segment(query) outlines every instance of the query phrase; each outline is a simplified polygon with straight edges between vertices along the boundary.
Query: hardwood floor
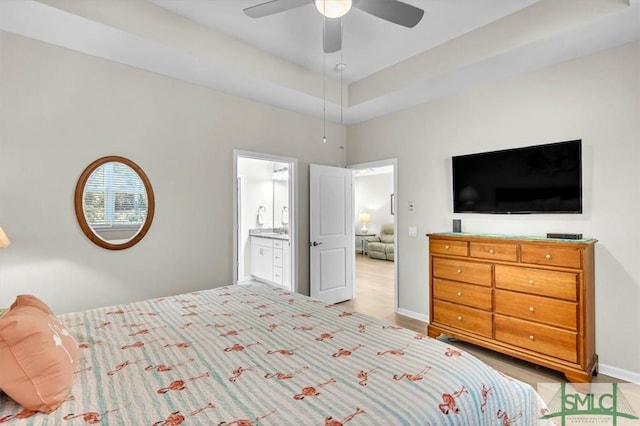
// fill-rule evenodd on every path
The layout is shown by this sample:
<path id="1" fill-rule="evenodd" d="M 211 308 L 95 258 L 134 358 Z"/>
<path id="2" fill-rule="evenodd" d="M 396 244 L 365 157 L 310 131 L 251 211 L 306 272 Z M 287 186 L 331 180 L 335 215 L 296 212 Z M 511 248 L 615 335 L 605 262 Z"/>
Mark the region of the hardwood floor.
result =
<path id="1" fill-rule="evenodd" d="M 389 261 L 372 259 L 367 256 L 356 254 L 356 299 L 341 303 L 347 308 L 420 333 L 427 334 L 427 323 L 394 313 L 394 263 Z M 566 380 L 562 373 L 470 344 L 445 336 L 439 336 L 440 340 L 448 342 L 471 353 L 494 368 L 531 385 L 535 388 L 539 383 L 562 382 Z M 593 382 L 622 382 L 621 380 L 600 374 L 593 378 Z"/>

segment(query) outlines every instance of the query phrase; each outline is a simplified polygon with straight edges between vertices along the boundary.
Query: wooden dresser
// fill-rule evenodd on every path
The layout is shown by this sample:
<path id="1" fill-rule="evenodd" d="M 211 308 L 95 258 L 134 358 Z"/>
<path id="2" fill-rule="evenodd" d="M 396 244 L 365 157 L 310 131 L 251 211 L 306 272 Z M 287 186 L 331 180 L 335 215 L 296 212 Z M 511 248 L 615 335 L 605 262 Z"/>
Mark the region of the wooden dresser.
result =
<path id="1" fill-rule="evenodd" d="M 430 322 L 428 328 L 428 336 L 435 337 L 444 334 L 562 372 L 570 382 L 590 382 L 591 376 L 597 372 L 598 357 L 595 352 L 594 247 L 597 240 L 557 240 L 538 237 L 516 237 L 455 233 L 428 234 L 430 254 Z"/>

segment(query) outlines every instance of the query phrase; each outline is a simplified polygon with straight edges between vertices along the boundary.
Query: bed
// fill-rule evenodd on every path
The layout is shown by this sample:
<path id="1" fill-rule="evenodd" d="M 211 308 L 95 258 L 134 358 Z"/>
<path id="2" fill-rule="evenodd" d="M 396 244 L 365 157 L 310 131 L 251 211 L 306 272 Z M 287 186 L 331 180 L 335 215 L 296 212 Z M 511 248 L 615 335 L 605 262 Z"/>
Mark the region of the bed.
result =
<path id="1" fill-rule="evenodd" d="M 468 353 L 444 342 L 332 305 L 259 283 L 250 283 L 61 315 L 57 317 L 79 346 L 70 392 L 56 410 L 49 414 L 26 410 L 0 392 L 0 423 L 27 425 L 103 424 L 108 425 L 344 425 L 529 425 L 541 423 L 546 405 L 532 387 L 496 371 Z"/>

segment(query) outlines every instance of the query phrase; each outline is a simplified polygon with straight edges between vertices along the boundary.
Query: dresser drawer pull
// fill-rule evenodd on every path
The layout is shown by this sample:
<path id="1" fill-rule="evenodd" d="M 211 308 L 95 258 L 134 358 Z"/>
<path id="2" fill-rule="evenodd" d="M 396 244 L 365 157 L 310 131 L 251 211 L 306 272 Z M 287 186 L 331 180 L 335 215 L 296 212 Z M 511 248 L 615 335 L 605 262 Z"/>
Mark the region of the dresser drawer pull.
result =
<path id="1" fill-rule="evenodd" d="M 533 306 L 531 306 L 530 308 L 529 306 L 529 311 L 532 312 L 536 311 L 535 310 Z"/>
<path id="2" fill-rule="evenodd" d="M 459 321 L 460 321 L 464 318 L 462 316 L 458 316 L 457 319 Z"/>
<path id="3" fill-rule="evenodd" d="M 546 259 L 550 260 L 551 258 L 551 254 L 546 254 L 545 257 Z"/>
<path id="4" fill-rule="evenodd" d="M 528 282 L 528 283 L 532 285 L 535 284 L 535 281 L 530 279 Z"/>
<path id="5" fill-rule="evenodd" d="M 463 271 L 461 269 L 457 269 L 456 271 L 457 273 L 461 273 Z"/>
<path id="6" fill-rule="evenodd" d="M 444 248 L 445 250 L 449 250 L 450 248 L 450 246 L 449 245 L 445 245 Z"/>
<path id="7" fill-rule="evenodd" d="M 530 335 L 529 338 L 531 341 L 534 341 L 535 339 L 534 335 Z"/>
<path id="8" fill-rule="evenodd" d="M 494 249 L 490 249 L 488 252 L 491 254 L 494 254 L 495 250 L 494 252 Z"/>
<path id="9" fill-rule="evenodd" d="M 457 292 L 457 296 L 460 297 L 462 296 L 462 292 Z"/>

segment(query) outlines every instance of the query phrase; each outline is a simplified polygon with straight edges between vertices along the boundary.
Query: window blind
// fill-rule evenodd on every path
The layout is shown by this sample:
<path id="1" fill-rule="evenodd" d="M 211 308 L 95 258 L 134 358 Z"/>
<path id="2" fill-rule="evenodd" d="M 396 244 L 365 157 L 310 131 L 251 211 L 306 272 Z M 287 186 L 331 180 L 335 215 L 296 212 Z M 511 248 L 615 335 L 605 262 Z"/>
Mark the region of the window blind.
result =
<path id="1" fill-rule="evenodd" d="M 88 179 L 85 188 L 83 198 L 83 207 L 87 221 L 90 225 L 98 227 L 114 227 L 126 225 L 141 225 L 146 218 L 148 207 L 147 194 L 143 183 L 136 172 L 125 164 L 116 162 L 109 162 L 95 170 Z"/>

